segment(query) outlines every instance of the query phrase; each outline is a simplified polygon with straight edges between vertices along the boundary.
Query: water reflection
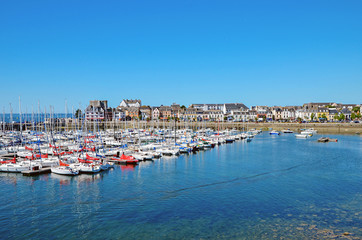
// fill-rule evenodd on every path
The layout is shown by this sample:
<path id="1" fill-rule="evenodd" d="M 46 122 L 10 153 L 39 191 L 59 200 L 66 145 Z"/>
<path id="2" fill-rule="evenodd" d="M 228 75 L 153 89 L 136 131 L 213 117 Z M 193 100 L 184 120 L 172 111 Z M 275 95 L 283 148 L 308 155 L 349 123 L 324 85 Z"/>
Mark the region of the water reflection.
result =
<path id="1" fill-rule="evenodd" d="M 126 172 L 131 171 L 131 172 L 135 170 L 136 166 L 135 164 L 126 164 L 124 165 L 120 165 L 120 167 L 122 171 L 122 172 Z"/>
<path id="2" fill-rule="evenodd" d="M 58 183 L 61 185 L 69 185 L 73 182 L 75 182 L 78 184 L 87 183 L 91 183 L 98 182 L 102 180 L 103 180 L 104 176 L 108 174 L 108 172 L 109 171 L 112 171 L 112 169 L 108 169 L 110 170 L 103 172 L 101 172 L 93 174 L 81 174 L 74 176 L 63 175 L 55 174 L 51 174 L 51 178 L 56 180 L 60 182 Z"/>
<path id="3" fill-rule="evenodd" d="M 14 185 L 14 186 L 16 185 L 18 181 L 18 177 L 16 173 L 0 173 L 0 183 L 3 184 L 10 185 Z"/>

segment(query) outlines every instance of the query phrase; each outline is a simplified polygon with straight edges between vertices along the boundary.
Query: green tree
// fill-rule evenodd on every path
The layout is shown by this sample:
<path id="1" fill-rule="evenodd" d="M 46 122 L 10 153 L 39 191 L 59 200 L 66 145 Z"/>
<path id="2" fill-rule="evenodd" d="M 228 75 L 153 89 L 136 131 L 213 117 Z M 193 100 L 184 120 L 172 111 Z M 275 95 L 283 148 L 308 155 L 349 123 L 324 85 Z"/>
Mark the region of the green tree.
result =
<path id="1" fill-rule="evenodd" d="M 184 105 L 183 104 L 180 108 L 184 110 L 186 110 L 186 106 Z"/>
<path id="2" fill-rule="evenodd" d="M 356 113 L 352 112 L 351 116 L 351 120 L 354 120 L 356 117 Z"/>
<path id="3" fill-rule="evenodd" d="M 226 115 L 225 117 L 224 115 L 224 121 L 228 120 L 227 119 Z"/>
<path id="4" fill-rule="evenodd" d="M 356 116 L 357 119 L 360 119 L 361 117 L 361 113 L 357 113 Z"/>
<path id="5" fill-rule="evenodd" d="M 339 116 L 339 118 L 338 118 L 340 121 L 345 120 L 345 116 L 342 112 Z"/>
<path id="6" fill-rule="evenodd" d="M 79 109 L 77 109 L 75 113 L 75 118 L 79 118 L 82 117 L 82 111 Z"/>
<path id="7" fill-rule="evenodd" d="M 353 106 L 352 112 L 358 113 L 360 111 L 360 107 L 356 106 L 354 108 Z"/>
<path id="8" fill-rule="evenodd" d="M 300 118 L 299 116 L 296 120 L 298 121 L 296 122 L 301 122 L 302 120 L 301 116 Z"/>
<path id="9" fill-rule="evenodd" d="M 339 117 L 338 113 L 335 113 L 334 118 L 336 120 L 340 119 L 339 118 Z"/>
<path id="10" fill-rule="evenodd" d="M 312 122 L 315 117 L 315 114 L 313 112 L 310 117 L 311 119 Z"/>
<path id="11" fill-rule="evenodd" d="M 321 118 L 327 119 L 325 118 L 327 118 L 325 113 L 324 112 L 321 116 Z"/>

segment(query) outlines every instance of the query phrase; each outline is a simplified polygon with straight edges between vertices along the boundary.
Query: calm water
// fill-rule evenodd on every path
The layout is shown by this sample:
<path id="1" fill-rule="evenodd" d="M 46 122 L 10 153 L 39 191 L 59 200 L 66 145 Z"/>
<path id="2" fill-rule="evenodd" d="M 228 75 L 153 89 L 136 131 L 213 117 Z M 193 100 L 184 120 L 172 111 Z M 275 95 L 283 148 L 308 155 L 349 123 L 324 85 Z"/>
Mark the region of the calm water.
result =
<path id="1" fill-rule="evenodd" d="M 271 136 L 263 134 L 256 137 L 251 143 L 241 142 L 220 146 L 210 150 L 193 155 L 176 158 L 165 158 L 151 162 L 145 162 L 134 168 L 118 166 L 113 170 L 95 175 L 82 175 L 74 177 L 59 176 L 50 174 L 32 178 L 14 174 L 0 174 L 1 201 L 0 208 L 0 238 L 11 239 L 217 239 L 264 239 L 277 238 L 296 239 L 327 238 L 360 239 L 362 235 L 362 136 L 330 136 L 339 138 L 339 143 L 317 143 L 315 138 L 297 140 L 293 135 Z M 346 231 L 351 235 L 343 235 Z"/>
<path id="2" fill-rule="evenodd" d="M 22 114 L 21 117 L 22 122 L 43 122 L 45 118 L 49 119 L 50 118 L 73 118 L 73 114 L 58 113 L 54 114 L 38 114 L 34 113 L 36 114 Z M 3 122 L 8 123 L 15 122 L 19 123 L 20 121 L 20 114 L 1 114 L 0 112 L 0 120 L 1 124 Z"/>

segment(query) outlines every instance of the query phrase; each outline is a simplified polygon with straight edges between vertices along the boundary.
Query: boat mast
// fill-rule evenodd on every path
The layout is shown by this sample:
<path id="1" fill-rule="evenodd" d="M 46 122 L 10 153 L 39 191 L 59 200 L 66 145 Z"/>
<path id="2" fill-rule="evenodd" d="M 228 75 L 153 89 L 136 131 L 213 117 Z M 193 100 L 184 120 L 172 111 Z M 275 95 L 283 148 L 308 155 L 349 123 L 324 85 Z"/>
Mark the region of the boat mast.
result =
<path id="1" fill-rule="evenodd" d="M 40 125 L 41 119 L 41 113 L 40 106 L 40 102 L 38 99 L 38 121 L 37 126 L 40 126 L 38 127 L 37 128 L 37 132 L 40 131 L 41 123 Z"/>
<path id="2" fill-rule="evenodd" d="M 67 132 L 68 131 L 67 126 L 66 120 L 68 116 L 67 100 L 68 99 L 65 99 L 65 116 L 64 120 L 65 126 L 65 131 Z"/>
<path id="3" fill-rule="evenodd" d="M 3 107 L 3 132 L 5 132 L 5 107 Z"/>
<path id="4" fill-rule="evenodd" d="M 174 139 L 175 143 L 175 147 L 176 145 L 176 114 L 174 114 L 174 118 L 175 122 L 174 121 L 175 125 L 174 128 L 175 134 L 174 132 L 175 141 Z"/>
<path id="5" fill-rule="evenodd" d="M 22 144 L 22 120 L 21 105 L 21 100 L 19 95 L 19 112 L 20 116 L 19 114 L 20 120 L 20 126 L 19 124 L 20 128 L 20 136 L 21 138 L 20 139 Z"/>
<path id="6" fill-rule="evenodd" d="M 10 107 L 10 115 L 11 129 L 12 133 L 14 131 L 13 126 L 13 110 L 11 104 L 12 103 L 9 103 Z"/>

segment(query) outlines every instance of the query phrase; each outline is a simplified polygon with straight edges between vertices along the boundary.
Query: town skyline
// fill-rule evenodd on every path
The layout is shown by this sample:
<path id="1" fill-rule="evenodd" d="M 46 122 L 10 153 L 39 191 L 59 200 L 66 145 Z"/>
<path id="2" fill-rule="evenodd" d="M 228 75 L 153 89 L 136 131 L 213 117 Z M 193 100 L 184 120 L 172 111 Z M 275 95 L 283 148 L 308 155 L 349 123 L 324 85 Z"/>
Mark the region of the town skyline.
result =
<path id="1" fill-rule="evenodd" d="M 264 121 L 284 121 L 299 122 L 307 120 L 324 122 L 327 121 L 346 121 L 357 120 L 361 118 L 361 104 L 348 104 L 331 102 L 315 103 L 306 103 L 301 106 L 252 106 L 248 107 L 242 103 L 204 104 L 192 104 L 187 107 L 176 103 L 169 106 L 165 105 L 155 106 L 144 105 L 140 99 L 123 99 L 121 103 L 115 108 L 108 105 L 108 100 L 89 100 L 89 104 L 85 110 L 78 109 L 75 114 L 75 118 L 81 118 L 87 121 L 103 121 L 156 120 L 165 120 L 178 119 L 182 121 Z"/>
<path id="2" fill-rule="evenodd" d="M 109 106 L 113 108 L 117 108 L 124 100 L 134 100 L 139 99 L 142 103 L 146 103 L 143 106 L 157 107 L 162 106 L 169 106 L 173 104 L 177 104 L 182 105 L 188 108 L 190 105 L 197 104 L 216 104 L 241 103 L 250 108 L 254 106 L 279 107 L 291 107 L 302 106 L 309 103 L 333 103 L 351 105 L 362 105 L 362 102 L 354 102 L 332 101 L 306 101 L 300 104 L 279 104 L 281 105 L 273 104 L 247 104 L 242 101 L 214 102 L 201 102 L 201 101 L 190 103 L 186 103 L 171 101 L 166 102 L 168 103 L 153 104 L 149 104 L 145 102 L 140 98 L 122 98 L 118 102 L 114 101 L 112 102 L 106 99 L 96 99 L 84 101 L 84 103 L 81 102 L 76 105 L 72 105 L 65 100 L 62 107 L 55 108 L 54 106 L 59 104 L 48 103 L 47 105 L 43 104 L 39 101 L 35 102 L 36 103 L 30 105 L 21 98 L 22 97 L 17 97 L 17 102 L 10 102 L 6 105 L 0 106 L 1 113 L 10 114 L 11 112 L 14 114 L 19 114 L 19 104 L 21 105 L 22 114 L 39 113 L 50 112 L 62 114 L 65 113 L 74 113 L 78 109 L 84 110 L 88 106 L 90 101 L 107 101 Z M 10 104 L 12 109 L 10 111 Z M 19 98 L 20 98 L 20 104 L 19 102 Z"/>

